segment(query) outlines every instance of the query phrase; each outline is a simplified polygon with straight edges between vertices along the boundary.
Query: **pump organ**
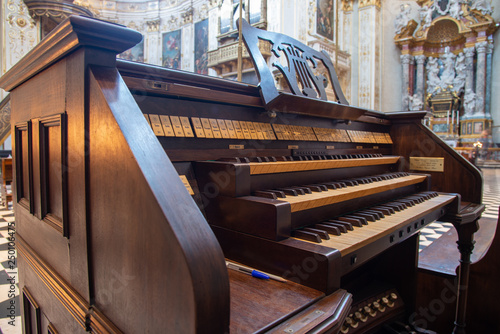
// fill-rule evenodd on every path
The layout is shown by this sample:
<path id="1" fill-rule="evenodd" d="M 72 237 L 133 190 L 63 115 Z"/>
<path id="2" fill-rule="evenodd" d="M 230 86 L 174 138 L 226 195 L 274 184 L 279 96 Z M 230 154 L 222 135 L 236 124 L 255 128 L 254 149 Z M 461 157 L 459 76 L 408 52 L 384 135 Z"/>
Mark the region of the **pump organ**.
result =
<path id="1" fill-rule="evenodd" d="M 474 229 L 464 229 L 477 221 L 482 210 L 480 173 L 421 124 L 423 113 L 384 113 L 347 106 L 329 59 L 281 36 L 296 58 L 308 52 L 327 67 L 337 102 L 313 99 L 319 80 L 307 80 L 311 73 L 297 67 L 300 89 L 295 94 L 266 90 L 267 75 L 259 67 L 260 87 L 115 59 L 116 55 L 140 40 L 140 35 L 126 28 L 81 17 L 70 17 L 0 80 L 2 88 L 11 91 L 16 180 L 15 206 L 20 273 L 27 333 L 48 325 L 60 332 L 185 332 L 236 333 L 266 331 L 356 333 L 375 329 L 387 322 L 409 315 L 415 304 L 415 277 L 419 230 L 437 219 L 452 220 L 464 239 L 471 237 Z M 263 281 L 225 268 L 224 258 L 285 278 L 287 282 Z M 444 164 L 444 170 L 420 172 L 410 162 L 411 157 L 427 157 L 427 162 Z M 272 39 L 246 26 L 246 46 L 252 51 L 252 38 Z M 257 55 L 252 53 L 256 67 L 262 66 Z"/>

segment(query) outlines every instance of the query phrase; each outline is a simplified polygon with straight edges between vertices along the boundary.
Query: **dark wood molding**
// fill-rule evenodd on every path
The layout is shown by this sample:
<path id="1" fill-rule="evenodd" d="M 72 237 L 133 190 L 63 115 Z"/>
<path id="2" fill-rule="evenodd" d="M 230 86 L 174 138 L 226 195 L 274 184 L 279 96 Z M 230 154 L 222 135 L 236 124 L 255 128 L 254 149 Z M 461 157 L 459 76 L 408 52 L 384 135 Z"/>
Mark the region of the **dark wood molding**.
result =
<path id="1" fill-rule="evenodd" d="M 119 329 L 108 319 L 98 310 L 95 308 L 91 308 L 89 315 L 89 325 L 91 333 L 102 334 L 107 334 L 111 333 L 115 334 L 119 334 L 124 333 Z"/>
<path id="2" fill-rule="evenodd" d="M 40 207 L 41 209 L 40 218 L 50 226 L 54 228 L 65 237 L 69 237 L 68 222 L 67 171 L 67 115 L 64 113 L 41 118 L 38 123 L 39 125 L 39 147 L 40 169 Z M 59 138 L 55 138 L 58 142 L 58 147 L 51 147 L 49 144 L 49 127 L 59 127 Z M 60 201 L 59 205 L 61 211 L 58 215 L 51 211 L 51 204 L 48 200 L 52 197 L 50 193 L 55 193 L 59 195 Z M 55 189 L 50 189 L 49 169 L 54 169 L 58 172 L 56 177 L 60 180 L 60 185 Z M 49 157 L 50 153 L 49 150 L 55 150 L 60 153 L 60 164 L 57 165 L 51 162 Z"/>
<path id="3" fill-rule="evenodd" d="M 47 334 L 58 334 L 58 332 L 52 323 L 49 323 L 48 327 L 47 328 Z"/>
<path id="4" fill-rule="evenodd" d="M 16 236 L 17 240 L 17 249 L 20 256 L 22 256 L 30 267 L 39 278 L 64 306 L 83 329 L 86 329 L 86 322 L 88 311 L 91 307 L 86 300 L 81 296 L 53 269 L 42 259 L 38 255 L 24 240 L 19 234 Z"/>
<path id="5" fill-rule="evenodd" d="M 127 28 L 123 26 L 81 16 L 71 16 L 63 22 L 17 63 L 3 76 L 0 79 L 0 87 L 7 91 L 10 91 L 69 53 L 82 46 L 94 47 L 98 47 L 103 50 L 116 54 L 120 53 L 132 47 L 141 41 L 142 35 L 138 32 Z"/>
<path id="6" fill-rule="evenodd" d="M 15 145 L 14 150 L 14 165 L 16 176 L 16 199 L 20 206 L 27 210 L 32 214 L 34 213 L 33 182 L 33 166 L 32 125 L 31 121 L 27 121 L 16 124 L 14 128 Z M 26 132 L 26 136 L 23 141 L 23 132 Z M 24 161 L 26 157 L 28 161 Z M 27 167 L 27 175 L 25 170 Z"/>
<path id="7" fill-rule="evenodd" d="M 41 334 L 41 314 L 40 307 L 26 287 L 23 287 L 22 291 L 22 295 L 24 312 L 23 313 L 25 334 Z"/>

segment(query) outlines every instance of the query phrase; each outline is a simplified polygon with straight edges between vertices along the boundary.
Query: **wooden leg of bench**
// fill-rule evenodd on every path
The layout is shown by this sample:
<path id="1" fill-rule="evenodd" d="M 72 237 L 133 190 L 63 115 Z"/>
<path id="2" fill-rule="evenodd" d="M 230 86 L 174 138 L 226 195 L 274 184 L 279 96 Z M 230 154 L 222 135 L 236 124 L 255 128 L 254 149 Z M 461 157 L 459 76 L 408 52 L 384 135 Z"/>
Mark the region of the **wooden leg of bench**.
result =
<path id="1" fill-rule="evenodd" d="M 475 241 L 474 240 L 474 234 L 479 228 L 478 222 L 476 219 L 475 221 L 461 225 L 456 223 L 455 227 L 458 233 L 458 248 L 461 253 L 458 279 L 457 303 L 453 334 L 466 334 L 465 326 L 466 310 L 468 287 L 470 264 L 471 266 L 471 255 L 474 248 Z"/>

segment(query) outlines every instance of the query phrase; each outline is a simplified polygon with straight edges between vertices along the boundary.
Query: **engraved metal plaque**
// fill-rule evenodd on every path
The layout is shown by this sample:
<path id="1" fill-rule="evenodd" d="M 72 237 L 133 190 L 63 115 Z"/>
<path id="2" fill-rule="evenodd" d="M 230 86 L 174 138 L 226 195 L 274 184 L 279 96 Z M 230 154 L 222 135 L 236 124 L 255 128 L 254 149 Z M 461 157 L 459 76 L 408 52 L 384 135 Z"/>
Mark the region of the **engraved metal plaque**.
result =
<path id="1" fill-rule="evenodd" d="M 439 172 L 444 172 L 444 158 L 438 157 L 410 157 L 410 170 L 426 171 Z"/>

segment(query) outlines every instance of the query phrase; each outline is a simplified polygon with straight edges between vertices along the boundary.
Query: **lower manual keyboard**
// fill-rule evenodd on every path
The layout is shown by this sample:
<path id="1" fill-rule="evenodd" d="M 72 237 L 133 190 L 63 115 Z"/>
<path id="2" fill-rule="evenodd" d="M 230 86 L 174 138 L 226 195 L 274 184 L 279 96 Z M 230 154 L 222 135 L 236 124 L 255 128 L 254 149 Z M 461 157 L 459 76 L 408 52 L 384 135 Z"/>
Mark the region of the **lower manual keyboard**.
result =
<path id="1" fill-rule="evenodd" d="M 433 192 L 423 192 L 418 194 L 399 199 L 335 218 L 306 228 L 294 231 L 294 237 L 311 242 L 319 243 L 323 246 L 334 248 L 339 250 L 343 256 L 353 252 L 380 239 L 386 237 L 388 243 L 395 243 L 400 239 L 414 233 L 432 221 L 430 219 L 422 220 L 421 218 L 435 212 L 435 220 L 444 213 L 439 210 L 457 199 L 456 195 L 440 194 Z"/>

